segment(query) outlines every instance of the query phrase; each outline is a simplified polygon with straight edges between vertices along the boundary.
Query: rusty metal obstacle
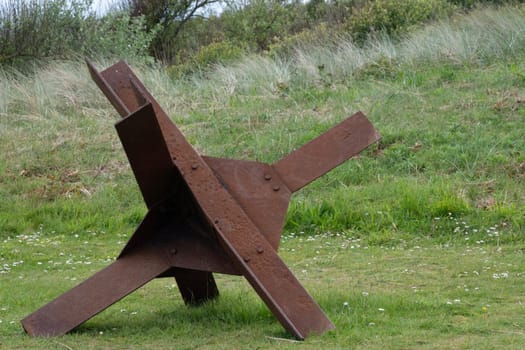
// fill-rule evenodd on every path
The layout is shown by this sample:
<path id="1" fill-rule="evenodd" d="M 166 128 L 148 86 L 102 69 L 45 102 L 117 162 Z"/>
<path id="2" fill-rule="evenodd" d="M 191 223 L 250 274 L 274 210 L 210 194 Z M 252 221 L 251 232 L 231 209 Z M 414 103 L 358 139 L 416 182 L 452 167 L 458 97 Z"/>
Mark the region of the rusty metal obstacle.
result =
<path id="1" fill-rule="evenodd" d="M 93 79 L 122 117 L 116 127 L 147 207 L 148 212 L 116 260 L 107 267 L 23 319 L 21 324 L 30 336 L 57 336 L 68 332 L 156 277 L 174 277 L 185 304 L 196 305 L 217 297 L 219 293 L 212 272 L 244 276 L 286 330 L 300 340 L 312 333 L 320 334 L 335 327 L 277 254 L 280 239 L 291 194 L 358 153 L 379 139 L 379 135 L 364 115 L 359 112 L 273 164 L 201 156 L 194 149 L 125 62 L 121 61 L 99 73 L 88 60 L 88 67 Z"/>

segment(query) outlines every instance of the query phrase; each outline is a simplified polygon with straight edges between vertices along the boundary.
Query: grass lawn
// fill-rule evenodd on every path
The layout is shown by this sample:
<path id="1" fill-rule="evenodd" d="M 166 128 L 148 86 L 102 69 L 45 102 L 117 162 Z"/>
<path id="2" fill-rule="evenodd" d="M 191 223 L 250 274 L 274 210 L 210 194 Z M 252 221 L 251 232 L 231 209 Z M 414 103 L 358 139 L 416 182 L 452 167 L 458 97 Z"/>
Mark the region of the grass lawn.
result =
<path id="1" fill-rule="evenodd" d="M 60 236 L 49 239 L 44 231 L 28 236 L 21 236 L 3 241 L 5 250 L 17 251 L 18 263 L 13 262 L 8 273 L 3 275 L 0 290 L 2 297 L 1 305 L 0 344 L 11 349 L 100 349 L 161 349 L 174 347 L 183 349 L 292 348 L 316 349 L 381 348 L 403 349 L 435 348 L 520 349 L 525 337 L 523 318 L 525 309 L 523 245 L 498 246 L 489 244 L 440 246 L 428 240 L 415 240 L 411 246 L 378 247 L 365 245 L 361 240 L 341 235 L 322 235 L 298 237 L 286 236 L 281 247 L 281 255 L 335 324 L 336 330 L 320 336 L 312 336 L 304 342 L 296 342 L 285 332 L 246 282 L 240 277 L 216 275 L 221 294 L 218 300 L 198 308 L 188 308 L 183 304 L 173 278 L 157 279 L 111 307 L 66 336 L 49 339 L 35 339 L 25 335 L 19 323 L 21 318 L 107 264 L 108 258 L 117 252 L 118 238 L 87 232 L 71 238 Z"/>

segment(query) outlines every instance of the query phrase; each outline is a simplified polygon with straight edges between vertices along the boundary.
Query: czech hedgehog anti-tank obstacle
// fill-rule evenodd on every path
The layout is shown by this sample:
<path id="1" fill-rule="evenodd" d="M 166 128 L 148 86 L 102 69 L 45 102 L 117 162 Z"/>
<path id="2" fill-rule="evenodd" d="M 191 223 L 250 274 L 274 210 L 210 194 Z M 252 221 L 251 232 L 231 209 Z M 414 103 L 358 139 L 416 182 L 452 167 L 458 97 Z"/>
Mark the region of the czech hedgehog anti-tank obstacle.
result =
<path id="1" fill-rule="evenodd" d="M 28 316 L 22 320 L 23 328 L 32 336 L 57 336 L 68 332 L 156 277 L 174 277 L 185 303 L 196 305 L 219 296 L 212 272 L 244 276 L 286 330 L 300 340 L 312 333 L 322 333 L 335 327 L 279 257 L 277 252 L 291 194 L 358 153 L 379 139 L 379 135 L 364 115 L 359 112 L 273 164 L 209 157 L 199 155 L 127 65 L 121 61 L 99 73 L 91 63 L 87 62 L 92 77 L 123 119 L 115 125 L 148 209 L 147 214 L 118 257 L 115 262 Z"/>

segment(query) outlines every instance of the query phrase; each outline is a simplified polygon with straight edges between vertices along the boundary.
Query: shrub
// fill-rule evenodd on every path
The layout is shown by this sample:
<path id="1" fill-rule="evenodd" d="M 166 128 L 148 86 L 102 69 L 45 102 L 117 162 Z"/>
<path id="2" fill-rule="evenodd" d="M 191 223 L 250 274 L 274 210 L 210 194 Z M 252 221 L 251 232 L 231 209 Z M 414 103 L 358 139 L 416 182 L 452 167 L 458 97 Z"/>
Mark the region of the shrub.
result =
<path id="1" fill-rule="evenodd" d="M 244 50 L 241 48 L 227 41 L 222 41 L 220 42 L 215 42 L 202 47 L 192 56 L 184 61 L 180 64 L 173 65 L 168 68 L 168 74 L 173 78 L 177 79 L 197 71 L 206 69 L 218 63 L 227 63 L 242 57 Z"/>
<path id="2" fill-rule="evenodd" d="M 291 28 L 298 19 L 293 19 L 294 14 L 300 7 L 293 4 L 288 4 L 275 0 L 252 0 L 245 6 L 237 7 L 231 7 L 225 10 L 221 17 L 224 25 L 224 29 L 226 38 L 232 41 L 239 42 L 252 48 L 257 51 L 264 51 L 268 49 L 270 44 L 278 38 L 290 33 Z"/>
<path id="3" fill-rule="evenodd" d="M 193 60 L 197 66 L 202 67 L 206 67 L 216 63 L 223 63 L 228 62 L 241 57 L 243 50 L 237 46 L 234 45 L 226 41 L 220 42 L 215 42 L 201 48 L 195 55 Z"/>
<path id="4" fill-rule="evenodd" d="M 147 32 L 145 25 L 145 21 L 143 17 L 130 18 L 126 12 L 111 12 L 103 17 L 98 17 L 91 8 L 91 0 L 13 0 L 0 5 L 0 64 L 21 64 L 49 58 L 54 59 L 65 59 L 77 56 L 92 55 L 109 57 L 116 56 L 133 60 L 148 58 L 148 48 L 150 43 L 156 35 L 156 28 Z"/>
<path id="5" fill-rule="evenodd" d="M 308 47 L 317 46 L 328 46 L 337 41 L 342 36 L 344 36 L 342 32 L 336 28 L 330 27 L 322 23 L 312 28 L 306 29 L 298 33 L 278 40 L 269 47 L 269 54 L 273 57 L 290 57 L 294 55 L 296 50 Z"/>
<path id="6" fill-rule="evenodd" d="M 408 30 L 411 27 L 415 25 L 431 19 L 441 18 L 450 14 L 453 8 L 446 0 L 378 0 L 371 1 L 357 11 L 347 24 L 347 28 L 357 41 L 362 42 L 371 34 L 375 32 L 383 31 L 391 35 L 397 35 Z"/>
<path id="7" fill-rule="evenodd" d="M 109 57 L 116 56 L 129 60 L 138 61 L 143 61 L 154 60 L 149 55 L 149 47 L 158 32 L 160 27 L 156 26 L 149 30 L 147 30 L 144 16 L 130 18 L 129 14 L 122 12 L 113 12 L 100 19 L 92 19 L 90 24 L 86 19 L 85 26 L 85 42 L 80 51 L 85 54 Z"/>
<path id="8" fill-rule="evenodd" d="M 63 57 L 79 49 L 84 39 L 83 30 L 86 18 L 90 16 L 89 11 L 90 2 L 86 0 L 59 0 L 55 1 L 43 0 L 32 0 L 26 1 L 14 0 L 7 2 L 3 2 L 0 6 L 0 63 L 23 59 L 35 59 L 53 56 Z"/>
<path id="9" fill-rule="evenodd" d="M 448 0 L 448 2 L 462 7 L 463 8 L 469 9 L 475 7 L 476 5 L 483 4 L 489 4 L 502 5 L 508 3 L 516 3 L 523 2 L 523 0 L 470 0 Z"/>
<path id="10" fill-rule="evenodd" d="M 192 58 L 201 47 L 224 40 L 224 34 L 222 30 L 222 26 L 219 18 L 215 16 L 205 18 L 196 17 L 189 21 L 177 32 L 179 27 L 176 23 L 162 28 L 158 34 L 150 47 L 150 51 L 155 57 L 155 58 L 168 65 L 176 64 L 180 64 Z"/>

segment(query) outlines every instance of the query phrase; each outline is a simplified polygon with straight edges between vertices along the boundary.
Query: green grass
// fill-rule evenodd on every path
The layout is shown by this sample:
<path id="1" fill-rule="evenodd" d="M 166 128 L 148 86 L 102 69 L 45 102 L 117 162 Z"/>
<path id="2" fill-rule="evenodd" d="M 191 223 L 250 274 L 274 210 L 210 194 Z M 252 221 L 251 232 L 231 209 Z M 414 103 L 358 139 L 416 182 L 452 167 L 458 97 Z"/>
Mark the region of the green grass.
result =
<path id="1" fill-rule="evenodd" d="M 76 236 L 56 235 L 43 229 L 30 236 L 21 236 L 3 241 L 3 250 L 10 254 L 10 271 L 2 276 L 0 314 L 0 343 L 7 348 L 63 348 L 160 349 L 173 346 L 183 349 L 288 348 L 393 348 L 520 348 L 525 335 L 523 321 L 523 245 L 501 246 L 486 244 L 439 246 L 427 240 L 412 239 L 412 247 L 385 247 L 369 246 L 362 240 L 342 235 L 286 236 L 281 247 L 281 255 L 336 325 L 337 329 L 321 336 L 313 336 L 303 343 L 294 343 L 247 284 L 240 277 L 218 276 L 221 298 L 200 308 L 188 308 L 182 303 L 173 279 L 156 280 L 108 309 L 66 336 L 50 339 L 36 339 L 26 336 L 18 323 L 21 318 L 107 264 L 125 237 L 113 237 L 101 232 L 84 232 Z"/>
<path id="2" fill-rule="evenodd" d="M 90 79 L 82 62 L 56 62 L 37 69 L 34 75 L 0 72 L 0 258 L 0 348 L 14 349 L 141 348 L 235 349 L 240 348 L 397 348 L 401 349 L 440 348 L 520 349 L 525 339 L 524 309 L 525 155 L 524 123 L 525 119 L 525 44 L 521 41 L 525 19 L 522 8 L 484 9 L 472 15 L 422 29 L 397 43 L 383 39 L 357 51 L 366 61 L 346 69 L 330 45 L 322 62 L 313 56 L 283 60 L 249 56 L 243 61 L 185 81 L 171 81 L 160 67 L 134 66 L 138 74 L 198 150 L 208 155 L 273 162 L 359 109 L 364 112 L 383 136 L 381 142 L 295 194 L 290 206 L 280 254 L 338 327 L 335 331 L 294 343 L 243 279 L 218 275 L 221 298 L 201 308 L 185 308 L 171 279 L 155 280 L 64 337 L 49 339 L 31 339 L 22 332 L 20 319 L 108 264 L 116 256 L 146 211 L 113 126 L 116 114 Z M 449 48 L 444 56 L 445 38 L 462 38 Z M 306 62 L 314 67 L 323 62 L 324 74 L 306 69 Z M 111 63 L 98 62 L 100 69 Z"/>

